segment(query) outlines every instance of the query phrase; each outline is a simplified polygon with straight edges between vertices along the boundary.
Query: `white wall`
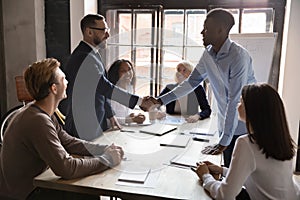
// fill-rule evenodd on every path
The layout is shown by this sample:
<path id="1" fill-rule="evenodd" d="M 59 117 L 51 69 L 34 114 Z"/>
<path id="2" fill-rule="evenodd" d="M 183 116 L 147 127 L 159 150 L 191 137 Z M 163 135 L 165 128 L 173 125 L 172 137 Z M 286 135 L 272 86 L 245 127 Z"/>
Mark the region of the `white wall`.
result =
<path id="1" fill-rule="evenodd" d="M 75 49 L 78 44 L 82 39 L 82 34 L 80 28 L 80 22 L 81 18 L 87 14 L 92 13 L 97 13 L 97 0 L 72 0 L 74 1 L 70 1 L 70 23 L 71 37 L 70 35 L 71 41 L 71 52 Z"/>
<path id="2" fill-rule="evenodd" d="M 300 44 L 299 34 L 300 32 L 300 25 L 299 21 L 300 17 L 300 0 L 287 0 L 286 13 L 284 29 L 282 52 L 282 56 L 280 74 L 279 87 L 279 91 L 285 103 L 286 112 L 289 124 L 290 131 L 293 138 L 296 143 L 298 140 L 298 134 L 300 115 L 300 66 L 299 62 Z"/>
<path id="3" fill-rule="evenodd" d="M 3 21 L 4 43 L 4 50 L 6 72 L 7 98 L 8 109 L 20 104 L 17 100 L 14 78 L 17 75 L 21 75 L 26 67 L 33 62 L 46 56 L 44 25 L 44 0 L 28 0 L 24 1 L 16 0 L 3 0 Z"/>

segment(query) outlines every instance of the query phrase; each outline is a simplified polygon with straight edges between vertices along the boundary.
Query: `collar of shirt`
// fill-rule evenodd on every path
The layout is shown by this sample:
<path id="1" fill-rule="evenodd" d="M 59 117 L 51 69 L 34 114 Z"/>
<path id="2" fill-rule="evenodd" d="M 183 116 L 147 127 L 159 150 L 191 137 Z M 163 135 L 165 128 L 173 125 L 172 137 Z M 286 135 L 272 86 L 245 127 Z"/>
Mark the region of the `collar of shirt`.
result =
<path id="1" fill-rule="evenodd" d="M 232 41 L 228 38 L 227 38 L 217 54 L 216 54 L 211 45 L 207 48 L 208 52 L 213 58 L 217 60 L 222 58 L 223 56 L 228 55 L 230 47 L 232 43 Z"/>
<path id="2" fill-rule="evenodd" d="M 99 48 L 97 48 L 93 46 L 89 43 L 83 40 L 82 41 L 92 48 L 92 49 L 95 53 L 99 53 Z"/>

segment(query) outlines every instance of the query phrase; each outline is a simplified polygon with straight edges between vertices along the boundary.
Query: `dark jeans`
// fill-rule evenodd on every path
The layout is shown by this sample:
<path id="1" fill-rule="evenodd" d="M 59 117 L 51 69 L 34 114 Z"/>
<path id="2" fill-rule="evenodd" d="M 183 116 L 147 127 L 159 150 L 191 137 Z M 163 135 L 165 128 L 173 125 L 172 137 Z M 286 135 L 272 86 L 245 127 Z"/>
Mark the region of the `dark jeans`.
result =
<path id="1" fill-rule="evenodd" d="M 228 145 L 225 151 L 223 151 L 224 165 L 224 166 L 228 168 L 230 164 L 233 151 L 235 144 L 236 141 L 239 136 L 242 136 L 240 135 L 234 135 L 229 146 Z"/>
<path id="2" fill-rule="evenodd" d="M 100 199 L 99 196 L 91 195 L 87 194 L 83 194 L 79 193 L 71 192 L 57 190 L 42 188 L 36 188 L 35 190 L 30 193 L 30 195 L 25 199 L 30 200 L 66 200 L 70 199 L 75 200 L 98 200 Z"/>

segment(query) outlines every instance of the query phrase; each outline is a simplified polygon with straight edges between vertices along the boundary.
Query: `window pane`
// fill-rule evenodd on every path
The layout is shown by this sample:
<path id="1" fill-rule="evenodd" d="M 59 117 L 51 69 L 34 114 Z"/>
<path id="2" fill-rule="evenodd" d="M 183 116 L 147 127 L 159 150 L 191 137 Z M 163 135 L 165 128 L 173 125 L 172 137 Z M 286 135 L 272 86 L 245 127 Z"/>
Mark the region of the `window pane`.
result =
<path id="1" fill-rule="evenodd" d="M 161 69 L 162 71 L 162 80 L 161 84 L 163 87 L 167 84 L 172 83 L 174 83 L 174 79 L 175 71 L 176 66 L 179 61 L 182 60 L 182 47 L 173 47 L 167 46 L 169 47 L 164 47 L 163 55 L 164 59 L 163 64 Z"/>
<path id="2" fill-rule="evenodd" d="M 151 66 L 152 68 L 155 63 L 151 63 L 151 48 L 146 47 L 140 48 L 142 47 L 138 47 L 137 49 L 136 47 L 136 65 L 135 63 L 136 69 L 137 82 L 136 85 L 136 94 L 139 95 L 143 96 L 151 94 L 150 93 L 150 89 L 149 85 L 151 80 L 152 75 L 151 74 Z"/>
<path id="3" fill-rule="evenodd" d="M 230 29 L 230 33 L 239 33 L 239 22 L 240 24 L 239 17 L 239 10 L 237 9 L 226 9 L 233 15 L 235 22 L 235 23 L 231 30 Z"/>
<path id="4" fill-rule="evenodd" d="M 197 64 L 201 57 L 205 49 L 203 46 L 198 46 L 200 47 L 186 47 L 186 54 L 185 59 L 189 61 L 195 65 Z"/>
<path id="5" fill-rule="evenodd" d="M 181 45 L 183 44 L 183 40 L 184 20 L 184 14 L 183 10 L 165 10 L 164 15 L 165 13 L 164 20 L 164 30 L 163 41 L 164 45 Z"/>
<path id="6" fill-rule="evenodd" d="M 106 66 L 109 67 L 113 62 L 121 57 L 127 56 L 128 55 L 130 56 L 131 48 L 130 46 L 126 46 L 117 44 L 109 44 L 107 45 L 106 54 Z M 127 59 L 131 60 L 131 59 L 129 56 Z M 110 40 L 109 38 L 108 41 Z"/>
<path id="7" fill-rule="evenodd" d="M 258 33 L 273 32 L 273 9 L 271 8 L 266 8 L 264 9 L 245 9 L 243 10 L 242 19 L 242 33 Z"/>
<path id="8" fill-rule="evenodd" d="M 150 13 L 136 13 L 136 30 L 135 35 L 136 33 L 136 39 L 135 44 L 139 44 L 139 45 L 143 44 L 148 45 L 155 43 L 155 32 L 153 28 L 152 30 L 152 14 Z"/>
<path id="9" fill-rule="evenodd" d="M 119 43 L 121 44 L 125 44 L 130 45 L 131 43 L 131 36 L 130 38 L 132 24 L 131 23 L 131 14 L 129 13 L 120 13 L 119 16 L 119 24 L 118 28 L 119 32 L 118 31 L 119 39 Z"/>
<path id="10" fill-rule="evenodd" d="M 203 45 L 201 32 L 203 29 L 204 22 L 206 17 L 206 10 L 187 10 L 187 31 L 186 29 L 187 40 L 186 44 L 194 46 L 195 45 Z"/>

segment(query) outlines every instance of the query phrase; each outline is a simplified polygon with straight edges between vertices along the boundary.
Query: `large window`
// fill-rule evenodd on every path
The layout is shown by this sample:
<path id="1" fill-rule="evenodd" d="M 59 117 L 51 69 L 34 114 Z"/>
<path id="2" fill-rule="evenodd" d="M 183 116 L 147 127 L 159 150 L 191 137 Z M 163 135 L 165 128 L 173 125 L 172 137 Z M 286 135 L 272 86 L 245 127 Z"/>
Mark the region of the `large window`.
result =
<path id="1" fill-rule="evenodd" d="M 183 59 L 191 62 L 196 65 L 204 50 L 201 33 L 204 21 L 207 13 L 207 9 L 164 9 L 158 6 L 153 8 L 121 9 L 109 9 L 106 13 L 108 23 L 112 30 L 111 37 L 108 41 L 109 50 L 107 57 L 107 67 L 116 59 L 123 58 L 131 60 L 136 67 L 137 81 L 136 93 L 139 95 L 158 95 L 160 91 L 166 84 L 174 82 L 174 78 L 176 63 Z M 235 9 L 228 9 L 234 16 L 236 22 L 230 33 L 264 33 L 273 31 L 274 17 L 274 9 L 270 8 L 250 8 L 244 9 L 239 8 Z"/>

